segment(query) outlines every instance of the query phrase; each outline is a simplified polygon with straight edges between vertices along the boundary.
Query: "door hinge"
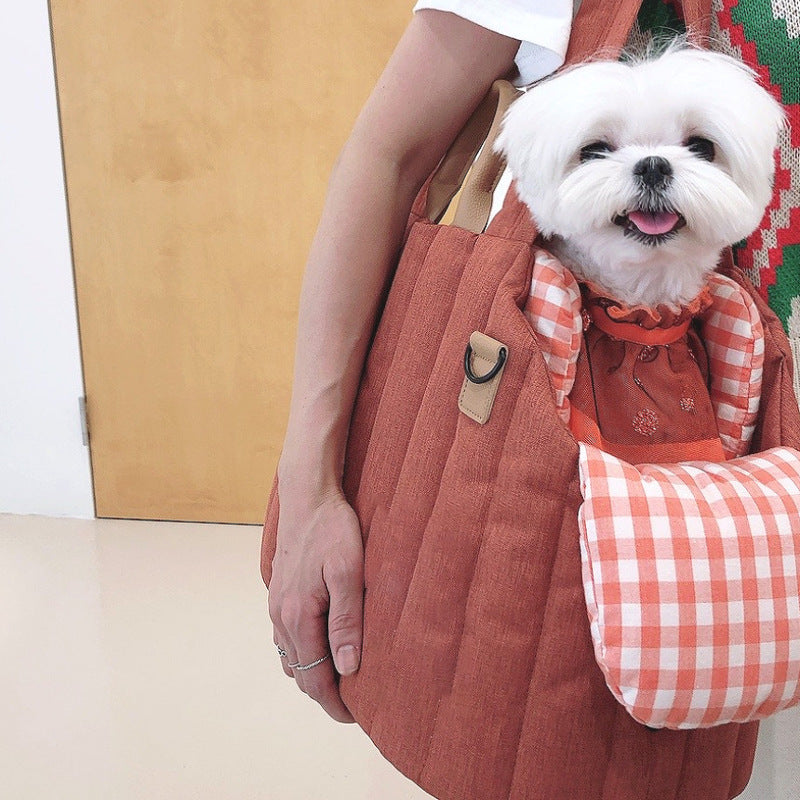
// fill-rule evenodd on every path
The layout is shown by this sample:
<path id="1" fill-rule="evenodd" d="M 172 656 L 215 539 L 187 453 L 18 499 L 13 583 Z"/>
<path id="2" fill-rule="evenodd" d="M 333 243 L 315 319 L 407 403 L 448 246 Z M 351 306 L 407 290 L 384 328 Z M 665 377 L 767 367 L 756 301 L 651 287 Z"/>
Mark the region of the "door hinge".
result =
<path id="1" fill-rule="evenodd" d="M 89 427 L 87 409 L 86 397 L 79 397 L 79 408 L 83 445 L 85 446 L 89 446 Z"/>

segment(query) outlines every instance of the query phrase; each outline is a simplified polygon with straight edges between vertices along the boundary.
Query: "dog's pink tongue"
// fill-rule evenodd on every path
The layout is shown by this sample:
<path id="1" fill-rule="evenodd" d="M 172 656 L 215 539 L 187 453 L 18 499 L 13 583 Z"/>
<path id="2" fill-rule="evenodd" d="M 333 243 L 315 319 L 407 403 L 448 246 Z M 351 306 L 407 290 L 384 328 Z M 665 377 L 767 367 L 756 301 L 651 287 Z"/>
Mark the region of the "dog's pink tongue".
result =
<path id="1" fill-rule="evenodd" d="M 639 230 L 648 235 L 660 235 L 672 231 L 678 222 L 679 218 L 677 214 L 670 212 L 661 212 L 657 213 L 638 211 L 631 211 L 628 216 L 630 220 L 634 223 Z"/>

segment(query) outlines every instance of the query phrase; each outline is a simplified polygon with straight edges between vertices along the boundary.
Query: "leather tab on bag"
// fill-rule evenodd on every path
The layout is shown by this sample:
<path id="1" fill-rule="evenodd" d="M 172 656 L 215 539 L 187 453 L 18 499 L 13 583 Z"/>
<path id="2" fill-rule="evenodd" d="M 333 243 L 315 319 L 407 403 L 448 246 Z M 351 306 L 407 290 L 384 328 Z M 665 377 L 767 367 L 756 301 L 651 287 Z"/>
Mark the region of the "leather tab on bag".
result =
<path id="1" fill-rule="evenodd" d="M 475 331 L 471 335 L 465 354 L 465 377 L 459 399 L 459 409 L 466 415 L 480 424 L 484 424 L 488 421 L 503 372 L 508 353 L 507 346 L 479 331 Z"/>

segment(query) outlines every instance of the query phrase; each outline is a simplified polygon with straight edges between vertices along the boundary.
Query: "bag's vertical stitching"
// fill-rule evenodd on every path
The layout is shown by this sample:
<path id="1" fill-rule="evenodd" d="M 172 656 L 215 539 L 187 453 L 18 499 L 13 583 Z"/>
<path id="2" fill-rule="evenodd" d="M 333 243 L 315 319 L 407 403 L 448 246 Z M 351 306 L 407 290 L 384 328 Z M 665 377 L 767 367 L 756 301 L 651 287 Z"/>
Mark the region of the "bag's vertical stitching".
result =
<path id="1" fill-rule="evenodd" d="M 379 418 L 386 396 L 385 388 L 392 370 L 393 365 L 398 354 L 397 347 L 400 336 L 394 338 L 391 349 L 391 357 L 380 385 L 379 395 L 371 421 L 369 435 L 365 447 L 363 460 L 358 481 L 357 494 L 361 494 L 361 488 L 365 475 L 369 476 L 376 452 L 372 445 L 376 422 Z M 425 266 L 432 248 L 440 237 L 442 228 L 438 226 L 425 249 L 422 264 L 418 271 L 411 288 L 401 321 L 398 326 L 398 334 L 405 328 L 414 302 L 414 296 L 419 289 L 420 279 L 425 275 Z M 394 484 L 382 499 L 388 509 L 393 502 L 402 468 L 402 464 L 395 477 Z M 380 718 L 380 709 L 375 707 L 369 717 L 368 725 L 371 730 Z M 404 462 L 408 454 L 408 442 L 401 458 Z M 378 679 L 382 678 L 383 669 L 380 669 Z"/>
<path id="2" fill-rule="evenodd" d="M 466 624 L 467 614 L 470 605 L 469 600 L 471 596 L 475 580 L 475 574 L 485 542 L 485 537 L 481 535 L 481 541 L 472 564 L 471 576 L 467 588 L 461 624 L 461 635 L 458 641 L 458 646 L 455 656 L 449 691 L 451 694 L 458 672 L 458 666 L 464 644 L 463 630 Z M 509 425 L 506 430 L 502 445 L 498 449 L 497 463 L 494 472 L 495 480 L 490 484 L 491 490 L 488 494 L 488 501 L 483 503 L 481 524 L 480 529 L 484 530 L 493 510 L 494 490 L 510 432 L 513 426 Z M 442 702 L 440 702 L 434 715 L 431 729 L 433 738 L 437 736 Z M 530 258 L 529 252 L 524 250 L 518 254 L 507 273 L 517 268 L 518 263 L 521 259 Z M 431 755 L 431 747 L 429 747 L 420 773 L 421 776 L 425 774 Z M 487 315 L 483 326 L 485 327 L 491 314 L 494 304 L 494 299 L 487 311 Z M 445 471 L 456 440 L 454 435 L 448 456 L 445 462 Z M 502 279 L 498 283 L 498 288 L 502 282 Z M 515 403 L 514 413 L 517 407 Z"/>
<path id="3" fill-rule="evenodd" d="M 691 752 L 689 746 L 689 742 L 692 741 L 692 745 L 694 745 L 694 736 L 688 735 L 684 738 L 683 753 L 683 757 L 681 760 L 681 772 L 675 792 L 675 800 L 681 800 L 682 791 L 686 777 L 686 765 L 691 755 Z M 731 775 L 731 780 L 733 779 L 733 775 Z M 690 751 L 688 755 L 686 751 Z"/>
<path id="4" fill-rule="evenodd" d="M 679 777 L 675 787 L 674 800 L 680 800 L 685 778 L 687 763 L 695 748 L 694 743 L 695 733 L 690 731 L 683 738 L 683 751 L 681 759 L 681 767 Z M 661 798 L 654 798 L 652 800 L 661 800 Z M 720 798 L 720 800 L 727 800 L 727 798 Z M 658 735 L 658 732 L 654 732 L 654 735 Z"/>
<path id="5" fill-rule="evenodd" d="M 391 340 L 386 352 L 389 354 L 388 364 L 378 386 L 374 388 L 379 398 L 374 405 L 374 412 L 371 416 L 369 428 L 370 432 L 364 447 L 364 455 L 359 472 L 356 491 L 359 491 L 363 474 L 370 460 L 370 456 L 373 451 L 372 444 L 375 422 L 379 417 L 381 408 L 384 402 L 385 390 L 396 357 L 399 335 Z M 418 286 L 431 250 L 439 237 L 441 230 L 438 226 L 425 248 L 422 258 L 422 265 L 419 269 L 409 292 L 408 300 L 403 310 L 402 320 L 396 325 L 399 334 L 405 328 Z M 377 323 L 373 339 L 373 343 L 381 327 L 381 320 Z M 384 311 L 392 298 L 389 294 Z M 399 272 L 399 265 L 394 279 L 395 281 Z"/>
<path id="6" fill-rule="evenodd" d="M 430 736 L 426 749 L 424 758 L 419 768 L 419 781 L 425 775 L 432 752 L 432 748 L 437 732 L 439 716 L 442 705 L 441 695 L 436 710 L 433 714 L 429 728 Z M 398 622 L 404 618 L 410 593 L 410 588 L 419 565 L 419 556 L 422 546 L 417 550 L 417 557 L 408 590 L 405 596 L 401 613 L 398 618 Z M 443 462 L 443 473 L 446 472 L 457 438 L 457 430 L 459 421 L 457 421 L 447 454 Z M 420 542 L 424 541 L 432 517 L 441 493 L 441 483 L 440 489 L 434 498 Z M 459 649 L 454 660 L 454 665 L 449 690 L 452 690 L 452 683 L 455 679 L 460 648 L 463 643 L 463 635 L 464 619 L 462 619 L 461 628 L 462 634 L 459 638 Z M 466 276 L 470 270 L 470 262 L 474 254 L 474 249 L 465 265 L 462 275 Z M 480 327 L 485 327 L 485 319 Z M 488 319 L 489 310 L 485 312 Z M 452 308 L 450 319 L 452 319 Z"/>
<path id="7" fill-rule="evenodd" d="M 547 618 L 547 609 L 552 597 L 552 585 L 555 564 L 558 558 L 560 540 L 563 533 L 563 523 L 559 528 L 556 541 L 553 546 L 551 559 L 548 572 L 549 578 L 546 596 L 546 600 L 542 615 L 542 625 L 536 645 L 534 657 L 526 680 L 527 688 L 525 699 L 525 710 L 523 714 L 521 727 L 525 726 L 528 716 L 528 709 L 532 707 L 531 697 L 533 689 L 532 684 L 540 663 L 541 639 L 544 634 L 545 622 Z M 518 738 L 514 761 L 511 771 L 511 780 L 509 786 L 509 797 L 516 786 L 521 753 L 522 739 L 521 733 Z M 567 516 L 569 490 L 563 498 L 562 520 Z"/>
<path id="8" fill-rule="evenodd" d="M 731 777 L 727 793 L 726 800 L 732 800 L 736 797 L 739 796 L 744 789 L 735 794 L 734 780 L 738 777 L 741 779 L 737 774 L 736 767 L 735 762 L 731 772 Z M 734 749 L 734 759 L 739 751 L 740 741 L 744 733 L 745 729 L 752 725 L 759 725 L 758 722 L 753 721 L 751 722 L 739 727 L 737 734 L 736 743 Z M 756 739 L 758 735 L 758 730 L 756 733 Z"/>
<path id="9" fill-rule="evenodd" d="M 391 355 L 379 388 L 379 395 L 371 421 L 369 436 L 365 448 L 365 454 L 358 482 L 359 492 L 364 473 L 375 457 L 375 449 L 372 445 L 376 422 L 380 418 L 381 412 L 384 407 L 386 394 L 385 390 L 391 374 L 395 369 L 396 361 L 398 357 L 398 345 L 403 333 L 406 329 L 409 319 L 410 311 L 414 304 L 416 295 L 420 290 L 419 285 L 426 272 L 425 267 L 431 251 L 437 243 L 442 233 L 442 227 L 439 225 L 425 248 L 422 266 L 418 271 L 409 295 L 408 301 L 405 307 L 402 320 L 398 326 L 396 334 L 391 343 L 391 347 L 386 351 Z M 386 497 L 386 503 L 390 506 L 397 487 L 396 482 L 391 497 Z M 408 442 L 402 456 L 403 463 L 407 455 Z M 397 474 L 397 477 L 402 473 L 402 462 Z"/>
<path id="10" fill-rule="evenodd" d="M 733 769 L 732 769 L 725 800 L 731 800 L 734 786 L 734 780 L 736 776 L 735 764 Z M 736 741 L 734 747 L 734 759 L 738 753 L 740 740 L 744 729 L 742 725 L 737 732 Z M 680 800 L 678 797 L 676 800 Z"/>
<path id="11" fill-rule="evenodd" d="M 458 673 L 458 667 L 464 642 L 463 630 L 466 624 L 469 601 L 475 581 L 475 573 L 484 546 L 485 538 L 481 535 L 481 542 L 476 552 L 472 565 L 472 576 L 467 587 L 463 613 L 461 623 L 461 635 L 458 640 L 458 648 L 453 662 L 454 666 L 449 691 L 451 692 Z M 500 466 L 511 426 L 509 426 L 503 439 L 503 444 L 498 450 L 497 463 L 494 470 L 494 480 L 490 484 L 491 490 L 488 496 L 488 500 L 482 503 L 482 517 L 480 529 L 485 530 L 486 522 L 490 515 Z M 432 738 L 435 738 L 438 733 L 440 714 L 442 705 L 440 701 L 434 716 L 432 728 Z M 424 776 L 431 754 L 431 749 L 429 746 L 420 774 Z M 452 452 L 452 445 L 455 445 L 456 437 L 453 437 L 451 448 L 445 463 L 445 471 Z M 483 327 L 485 327 L 491 312 L 493 302 L 488 311 Z M 518 260 L 524 253 L 515 258 L 512 267 L 516 267 Z"/>
<path id="12" fill-rule="evenodd" d="M 521 742 L 521 731 L 525 723 L 526 713 L 524 710 L 520 717 L 517 740 L 517 744 L 514 761 L 508 770 L 507 789 L 509 794 L 513 789 L 517 765 L 519 758 Z M 486 544 L 486 539 L 482 538 L 480 547 L 472 566 L 472 574 L 467 595 L 467 603 L 465 604 L 464 623 L 466 622 L 467 611 L 469 607 L 469 601 L 475 582 L 475 576 L 477 568 L 483 549 Z M 542 361 L 541 353 L 537 349 L 532 352 L 526 371 L 526 383 L 532 370 L 540 371 L 547 368 L 543 363 L 537 365 L 537 360 Z M 507 429 L 499 455 L 495 475 L 500 473 L 501 467 L 507 452 L 508 435 L 514 426 L 510 424 Z M 494 493 L 493 490 L 483 517 L 483 528 L 494 512 Z M 535 655 L 527 681 L 520 682 L 529 684 L 536 669 L 539 650 L 537 642 Z M 526 250 L 519 254 L 523 258 L 527 258 L 529 263 L 527 273 L 529 278 L 532 270 L 533 255 L 530 250 Z M 551 583 L 553 574 L 552 567 L 558 554 L 558 543 L 553 547 L 553 559 L 549 573 Z M 462 636 L 459 642 L 459 648 L 455 663 L 459 662 L 464 641 Z M 512 413 L 512 421 L 517 414 L 518 404 L 516 404 Z M 550 584 L 548 584 L 548 591 L 546 597 L 550 597 Z M 531 338 L 535 343 L 535 336 L 531 330 Z M 566 512 L 566 497 L 563 504 Z M 515 259 L 514 268 L 518 264 Z M 455 670 L 452 678 L 455 680 Z M 564 512 L 560 516 L 564 518 Z"/>
<path id="13" fill-rule="evenodd" d="M 425 401 L 430 380 L 436 369 L 444 339 L 439 344 L 436 357 L 432 361 L 431 370 L 414 417 L 414 421 L 398 473 L 390 503 L 390 509 L 406 466 L 406 462 L 417 427 L 420 413 Z M 409 601 L 410 589 L 419 566 L 420 554 L 426 535 L 428 525 L 439 496 L 438 491 L 431 504 L 426 523 L 415 555 L 414 566 L 411 571 L 409 582 L 398 617 L 395 624 L 400 625 L 406 614 Z M 459 281 L 459 286 L 470 272 L 470 263 L 475 257 L 475 245 L 478 237 L 474 235 L 469 255 L 464 262 L 464 266 Z M 453 313 L 456 309 L 458 290 L 453 295 L 453 303 L 449 310 L 448 319 L 444 327 L 445 332 L 451 323 Z M 446 465 L 455 440 L 455 427 L 447 457 L 443 458 Z M 418 780 L 424 769 L 428 756 L 414 778 Z M 389 653 L 387 654 L 387 666 L 383 669 L 389 670 L 392 660 Z M 435 731 L 436 715 L 430 728 Z M 387 708 L 383 714 L 388 714 L 391 710 Z M 490 312 L 487 306 L 486 315 Z M 426 754 L 430 753 L 429 746 Z M 456 418 L 456 427 L 459 422 Z M 439 226 L 443 229 L 447 226 Z M 441 234 L 441 229 L 437 235 Z"/>

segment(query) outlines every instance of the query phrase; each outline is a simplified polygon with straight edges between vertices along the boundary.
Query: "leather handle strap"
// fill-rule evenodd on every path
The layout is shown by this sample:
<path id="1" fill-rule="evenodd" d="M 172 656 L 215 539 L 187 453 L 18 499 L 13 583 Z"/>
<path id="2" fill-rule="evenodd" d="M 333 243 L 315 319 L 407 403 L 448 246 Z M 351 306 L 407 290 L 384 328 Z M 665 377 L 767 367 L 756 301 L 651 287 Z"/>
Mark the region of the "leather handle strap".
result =
<path id="1" fill-rule="evenodd" d="M 424 216 L 432 222 L 438 222 L 461 187 L 472 164 L 492 125 L 497 105 L 497 94 L 495 90 L 496 83 L 476 108 L 449 148 L 429 180 L 425 201 Z"/>
<path id="2" fill-rule="evenodd" d="M 459 200 L 453 224 L 474 232 L 481 232 L 485 227 L 490 214 L 495 190 L 504 170 L 504 158 L 493 150 L 493 144 L 501 129 L 503 118 L 513 102 L 522 92 L 507 81 L 496 81 L 493 85 L 490 94 L 496 109 L 493 121 L 479 154 L 475 161 Z"/>

